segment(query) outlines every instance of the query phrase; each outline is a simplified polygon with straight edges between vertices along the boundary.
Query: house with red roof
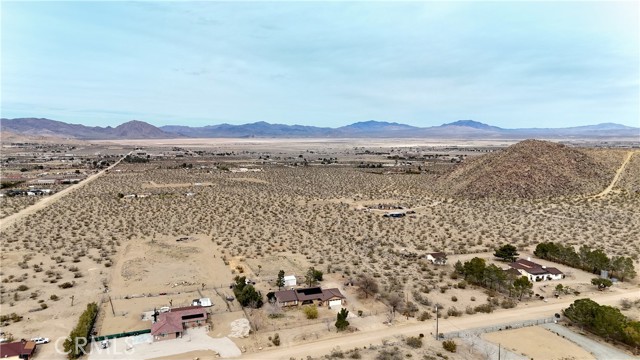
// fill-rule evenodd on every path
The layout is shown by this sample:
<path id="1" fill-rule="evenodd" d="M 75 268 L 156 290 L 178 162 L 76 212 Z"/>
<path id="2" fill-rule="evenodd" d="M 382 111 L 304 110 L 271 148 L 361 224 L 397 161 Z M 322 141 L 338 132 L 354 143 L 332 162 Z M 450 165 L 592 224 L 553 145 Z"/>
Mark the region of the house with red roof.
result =
<path id="1" fill-rule="evenodd" d="M 182 337 L 184 330 L 190 327 L 197 327 L 205 324 L 208 318 L 208 313 L 205 307 L 199 306 L 190 306 L 188 307 L 174 308 L 167 312 L 160 313 L 156 322 L 152 324 L 151 333 L 155 341 L 173 339 Z"/>
<path id="2" fill-rule="evenodd" d="M 23 339 L 23 340 L 17 342 L 9 343 L 4 343 L 0 344 L 0 358 L 5 359 L 23 359 L 27 360 L 32 358 L 35 352 L 36 348 L 36 343 L 32 341 L 28 341 Z"/>
<path id="3" fill-rule="evenodd" d="M 526 276 L 529 280 L 533 282 L 551 280 L 559 280 L 565 277 L 564 273 L 558 269 L 554 267 L 549 267 L 538 264 L 529 260 L 521 259 L 517 259 L 516 261 L 509 264 L 510 268 L 517 270 L 522 276 Z"/>
<path id="4" fill-rule="evenodd" d="M 330 308 L 343 306 L 345 298 L 337 288 L 323 289 L 319 287 L 313 287 L 311 288 L 306 288 L 286 290 L 278 291 L 273 294 L 278 304 L 282 306 L 291 306 L 313 304 L 320 306 L 326 305 Z"/>

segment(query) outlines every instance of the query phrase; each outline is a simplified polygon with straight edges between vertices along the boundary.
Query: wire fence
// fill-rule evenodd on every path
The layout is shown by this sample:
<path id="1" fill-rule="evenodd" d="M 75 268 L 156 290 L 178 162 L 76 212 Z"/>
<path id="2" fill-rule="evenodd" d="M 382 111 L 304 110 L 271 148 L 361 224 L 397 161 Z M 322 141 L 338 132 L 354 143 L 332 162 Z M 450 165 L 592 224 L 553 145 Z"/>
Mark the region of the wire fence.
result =
<path id="1" fill-rule="evenodd" d="M 549 317 L 547 318 L 509 323 L 466 330 L 444 333 L 442 337 L 445 339 L 460 338 L 467 338 L 476 337 L 483 333 L 487 333 L 505 330 L 514 329 L 550 323 L 557 321 L 554 317 Z"/>

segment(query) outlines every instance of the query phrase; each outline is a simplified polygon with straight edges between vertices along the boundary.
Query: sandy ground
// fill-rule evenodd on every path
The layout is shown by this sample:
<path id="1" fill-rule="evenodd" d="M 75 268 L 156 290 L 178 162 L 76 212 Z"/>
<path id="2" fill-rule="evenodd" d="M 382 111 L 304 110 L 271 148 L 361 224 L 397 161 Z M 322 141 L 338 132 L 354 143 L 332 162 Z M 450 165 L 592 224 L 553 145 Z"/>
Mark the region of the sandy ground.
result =
<path id="1" fill-rule="evenodd" d="M 392 146 L 406 147 L 421 146 L 507 146 L 515 143 L 520 140 L 463 140 L 419 139 L 409 139 L 405 138 L 395 139 L 376 139 L 354 138 L 332 139 L 320 138 L 298 139 L 271 139 L 267 138 L 249 139 L 227 138 L 191 138 L 189 139 L 153 139 L 131 140 L 112 140 L 92 141 L 98 144 L 118 144 L 132 146 L 160 146 L 164 147 L 181 145 L 187 147 L 223 147 L 246 148 L 268 151 L 285 149 L 336 148 L 349 149 L 355 146 L 379 146 L 383 147 Z"/>
<path id="2" fill-rule="evenodd" d="M 155 358 L 153 360 L 180 360 L 188 359 L 211 360 L 215 360 L 220 359 L 219 354 L 214 351 L 208 350 L 201 350 L 197 351 L 193 351 L 176 355 L 166 356 Z"/>
<path id="3" fill-rule="evenodd" d="M 631 254 L 627 247 L 635 244 L 619 240 L 636 230 L 637 216 L 626 215 L 635 203 L 592 202 L 598 206 L 517 202 L 455 202 L 442 199 L 437 204 L 430 194 L 420 191 L 431 183 L 428 175 L 396 177 L 370 174 L 346 167 L 337 171 L 328 166 L 305 170 L 274 166 L 249 177 L 223 172 L 158 170 L 158 164 L 120 164 L 123 171 L 106 175 L 48 207 L 47 212 L 33 211 L 2 234 L 16 239 L 2 255 L 4 277 L 25 275 L 29 291 L 18 293 L 20 300 L 6 307 L 13 298 L 6 298 L 2 311 L 23 313 L 26 319 L 3 328 L 21 337 L 45 336 L 53 339 L 68 334 L 86 303 L 111 296 L 117 316 L 110 315 L 110 305 L 103 303 L 102 333 L 139 329 L 141 312 L 157 306 L 181 306 L 200 296 L 199 290 L 214 301 L 214 326 L 209 335 L 227 336 L 230 322 L 244 317 L 219 296 L 231 293 L 227 285 L 238 271 L 235 266 L 244 266 L 246 274 L 256 278 L 258 287 L 265 295 L 280 267 L 301 277 L 309 265 L 326 273 L 324 285 L 341 287 L 345 280 L 362 272 L 376 275 L 384 292 L 398 292 L 411 301 L 413 291 L 429 285 L 431 292 L 426 295 L 430 300 L 463 310 L 468 305 L 481 305 L 487 298 L 483 290 L 467 286 L 466 290 L 451 288 L 440 294 L 439 287 L 460 282 L 449 278 L 451 266 L 442 268 L 422 264 L 421 260 L 405 258 L 399 253 L 403 248 L 421 253 L 443 249 L 448 252 L 464 251 L 484 253 L 450 256 L 450 262 L 475 256 L 492 257 L 485 251 L 502 242 L 511 242 L 528 249 L 540 239 L 604 244 L 615 254 Z M 394 326 L 386 327 L 383 303 L 357 299 L 354 287 L 346 287 L 349 311 L 370 310 L 370 315 L 351 321 L 361 331 L 337 336 L 322 320 L 311 322 L 301 318 L 301 311 L 289 311 L 285 320 L 264 324 L 267 329 L 245 339 L 232 340 L 251 358 L 285 358 L 328 353 L 336 344 L 346 349 L 376 343 L 389 336 L 435 332 L 434 321 L 418 322 L 397 317 Z M 498 310 L 494 314 L 444 318 L 440 322 L 442 332 L 482 326 L 494 322 L 501 323 L 552 315 L 578 298 L 590 297 L 599 302 L 616 305 L 622 297 L 637 297 L 637 286 L 617 283 L 609 292 L 599 293 L 589 285 L 590 274 L 549 263 L 573 274 L 563 281 L 536 284 L 535 291 L 544 295 L 549 301 L 530 300 L 511 310 Z M 380 212 L 354 211 L 352 204 L 375 204 L 380 202 L 411 203 L 420 208 L 416 218 L 382 219 Z M 158 191 L 165 195 L 130 201 L 117 199 L 117 192 L 138 193 L 150 182 L 167 186 Z M 47 280 L 46 269 L 62 273 L 61 282 L 74 279 L 70 267 L 79 266 L 82 274 L 73 288 L 63 290 Z M 302 151 L 312 145 L 330 152 L 354 148 L 351 142 L 306 141 L 293 144 Z M 557 283 L 580 285 L 581 296 L 567 295 L 557 299 L 549 296 Z M 209 181 L 213 186 L 194 187 L 197 196 L 185 198 L 186 189 L 175 185 L 202 183 Z M 282 339 L 282 347 L 268 351 L 267 337 L 277 331 Z M 281 146 L 271 141 L 256 140 L 256 146 L 272 151 Z M 44 299 L 49 306 L 45 311 L 27 312 Z M 40 355 L 45 359 L 56 358 L 50 347 L 44 346 Z M 34 253 L 27 270 L 19 265 L 25 255 Z M 16 281 L 6 284 L 11 297 L 20 283 Z M 79 248 L 87 252 L 77 264 L 74 258 Z M 104 294 L 101 279 L 106 278 L 110 291 Z M 194 237 L 188 242 L 176 242 L 176 237 Z M 53 293 L 61 296 L 59 301 L 48 300 Z M 235 139 L 224 146 L 246 143 Z M 29 299 L 30 292 L 38 292 L 38 299 Z M 322 309 L 321 316 L 336 318 Z M 548 213 L 549 218 L 539 216 L 536 211 Z M 64 262 L 56 263 L 55 256 L 63 257 Z M 44 272 L 33 271 L 39 263 Z M 69 307 L 73 295 L 77 305 Z M 430 311 L 429 307 L 421 306 L 419 311 Z"/>
<path id="4" fill-rule="evenodd" d="M 107 168 L 99 172 L 87 177 L 87 178 L 77 184 L 68 187 L 50 196 L 44 197 L 36 203 L 18 212 L 0 220 L 0 233 L 6 229 L 11 225 L 27 216 L 45 208 L 50 204 L 56 201 L 75 190 L 77 190 L 94 181 L 98 178 L 112 169 L 120 163 L 124 157 L 123 157 Z"/>
<path id="5" fill-rule="evenodd" d="M 564 326 L 560 324 L 549 323 L 540 326 L 576 344 L 593 355 L 597 360 L 607 360 L 611 359 L 622 360 L 630 360 L 637 359 L 637 357 L 632 356 L 606 343 L 601 338 L 597 341 L 593 339 L 575 332 L 577 329 Z"/>
<path id="6" fill-rule="evenodd" d="M 492 342 L 498 343 L 516 353 L 523 354 L 530 358 L 537 359 L 558 360 L 572 357 L 577 360 L 587 360 L 596 359 L 593 355 L 570 341 L 562 338 L 541 327 L 534 326 L 524 328 L 495 332 L 481 335 L 483 338 Z"/>
<path id="7" fill-rule="evenodd" d="M 148 343 L 148 342 L 133 344 L 130 338 L 124 338 L 111 340 L 111 344 L 109 348 L 105 350 L 95 349 L 89 354 L 88 360 L 108 360 L 131 359 L 143 360 L 171 356 L 177 356 L 176 358 L 186 359 L 184 354 L 196 351 L 203 351 L 208 350 L 219 354 L 225 358 L 230 358 L 237 357 L 241 355 L 240 349 L 228 338 L 212 338 L 208 336 L 204 328 L 192 328 L 187 331 L 182 338 Z"/>

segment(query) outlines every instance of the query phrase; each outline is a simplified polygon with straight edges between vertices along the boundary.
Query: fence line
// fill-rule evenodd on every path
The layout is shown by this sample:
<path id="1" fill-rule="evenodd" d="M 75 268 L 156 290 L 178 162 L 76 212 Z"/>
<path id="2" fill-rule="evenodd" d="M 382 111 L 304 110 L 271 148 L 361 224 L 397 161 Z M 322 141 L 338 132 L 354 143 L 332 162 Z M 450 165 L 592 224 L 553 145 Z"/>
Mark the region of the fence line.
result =
<path id="1" fill-rule="evenodd" d="M 467 330 L 450 332 L 443 334 L 443 338 L 447 339 L 456 338 L 469 338 L 478 336 L 483 333 L 495 332 L 497 331 L 521 328 L 530 326 L 534 326 L 542 324 L 551 323 L 557 320 L 553 317 L 549 317 L 547 318 L 510 323 L 504 324 L 491 326 L 471 329 Z"/>

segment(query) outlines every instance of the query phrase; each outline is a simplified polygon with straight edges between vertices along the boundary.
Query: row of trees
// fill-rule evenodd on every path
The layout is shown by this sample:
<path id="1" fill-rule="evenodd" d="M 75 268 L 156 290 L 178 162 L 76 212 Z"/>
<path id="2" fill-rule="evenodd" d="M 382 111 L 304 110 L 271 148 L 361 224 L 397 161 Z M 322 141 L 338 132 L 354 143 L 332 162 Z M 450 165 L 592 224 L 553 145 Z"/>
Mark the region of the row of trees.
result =
<path id="1" fill-rule="evenodd" d="M 636 347 L 640 346 L 640 322 L 631 320 L 622 314 L 619 309 L 614 307 L 601 305 L 589 299 L 578 299 L 564 311 L 565 316 L 578 325 L 608 340 L 614 340 L 619 341 L 631 346 Z"/>
<path id="2" fill-rule="evenodd" d="M 615 256 L 610 259 L 602 249 L 592 249 L 585 245 L 581 246 L 576 253 L 574 246 L 558 244 L 553 242 L 545 242 L 537 245 L 534 253 L 537 257 L 548 260 L 561 263 L 572 267 L 598 274 L 603 270 L 609 271 L 611 277 L 617 277 L 622 281 L 635 278 L 637 274 L 634 267 L 632 258 L 621 256 Z"/>
<path id="3" fill-rule="evenodd" d="M 69 359 L 76 359 L 87 353 L 85 349 L 89 339 L 91 330 L 94 324 L 99 309 L 97 304 L 94 302 L 89 304 L 88 303 L 86 310 L 81 315 L 76 326 L 64 342 L 63 347 Z"/>
<path id="4" fill-rule="evenodd" d="M 463 263 L 457 261 L 454 266 L 455 272 L 460 275 L 464 276 L 465 280 L 473 284 L 503 292 L 508 291 L 510 297 L 517 296 L 521 299 L 523 295 L 531 291 L 533 284 L 524 276 L 519 277 L 504 271 L 494 264 L 486 265 L 486 260 L 476 257 Z"/>

